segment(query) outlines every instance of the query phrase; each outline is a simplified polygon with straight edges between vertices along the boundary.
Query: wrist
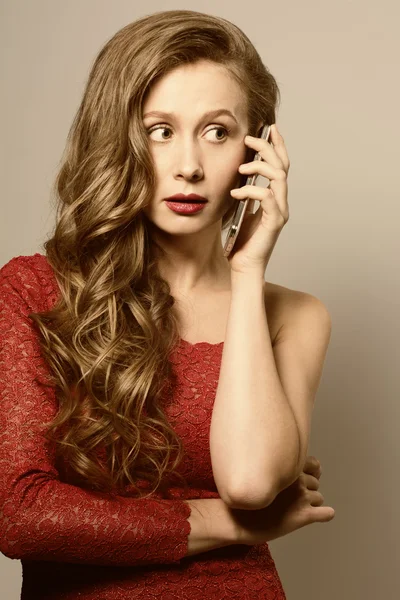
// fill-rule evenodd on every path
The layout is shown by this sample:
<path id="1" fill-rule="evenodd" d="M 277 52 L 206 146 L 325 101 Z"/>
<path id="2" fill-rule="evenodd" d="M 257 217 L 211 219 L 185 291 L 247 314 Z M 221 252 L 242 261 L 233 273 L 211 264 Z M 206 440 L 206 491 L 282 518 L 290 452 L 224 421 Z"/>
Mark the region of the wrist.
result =
<path id="1" fill-rule="evenodd" d="M 191 535 L 197 539 L 197 543 L 210 543 L 217 547 L 221 547 L 237 543 L 239 535 L 239 528 L 228 505 L 220 498 L 212 498 L 208 499 L 195 499 L 185 501 L 191 506 L 191 514 L 188 520 L 191 525 Z"/>
<path id="2" fill-rule="evenodd" d="M 233 290 L 236 287 L 242 287 L 247 290 L 251 287 L 255 288 L 259 287 L 263 288 L 265 283 L 265 271 L 261 269 L 252 269 L 254 270 L 242 271 L 231 271 L 231 285 Z"/>
<path id="3" fill-rule="evenodd" d="M 266 268 L 263 266 L 259 266 L 261 267 L 256 267 L 250 268 L 243 270 L 235 270 L 231 269 L 231 279 L 260 279 L 264 281 Z"/>

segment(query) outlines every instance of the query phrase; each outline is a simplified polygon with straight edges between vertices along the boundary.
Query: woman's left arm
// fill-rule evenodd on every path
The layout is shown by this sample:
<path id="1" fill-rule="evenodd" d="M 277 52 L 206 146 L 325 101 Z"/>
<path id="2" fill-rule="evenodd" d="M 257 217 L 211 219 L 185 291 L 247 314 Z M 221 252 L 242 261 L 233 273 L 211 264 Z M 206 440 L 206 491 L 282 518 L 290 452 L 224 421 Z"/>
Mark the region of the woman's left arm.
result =
<path id="1" fill-rule="evenodd" d="M 313 408 L 331 332 L 331 317 L 322 302 L 309 294 L 293 292 L 291 312 L 292 318 L 281 328 L 273 348 L 268 325 L 268 311 L 264 299 L 264 280 L 243 276 L 234 278 L 231 304 L 210 431 L 210 448 L 214 479 L 221 498 L 232 508 L 263 508 L 272 502 L 277 495 L 297 479 L 302 470 L 307 453 Z"/>
<path id="2" fill-rule="evenodd" d="M 265 301 L 265 270 L 281 230 L 288 219 L 286 175 L 290 166 L 282 136 L 272 127 L 272 144 L 257 138 L 246 138 L 245 142 L 261 154 L 263 161 L 253 161 L 240 170 L 246 173 L 258 173 L 270 179 L 270 186 L 266 190 L 256 186 L 243 186 L 234 196 L 260 201 L 260 207 L 254 215 L 247 214 L 230 258 L 232 292 L 219 378 L 210 429 L 210 449 L 214 479 L 221 498 L 232 508 L 256 509 L 263 508 L 272 502 L 277 495 L 297 479 L 302 470 L 307 452 L 313 407 L 331 334 L 331 317 L 324 304 L 312 295 L 300 292 L 291 292 L 286 314 L 290 315 L 279 332 L 273 348 L 268 325 L 268 308 Z"/>

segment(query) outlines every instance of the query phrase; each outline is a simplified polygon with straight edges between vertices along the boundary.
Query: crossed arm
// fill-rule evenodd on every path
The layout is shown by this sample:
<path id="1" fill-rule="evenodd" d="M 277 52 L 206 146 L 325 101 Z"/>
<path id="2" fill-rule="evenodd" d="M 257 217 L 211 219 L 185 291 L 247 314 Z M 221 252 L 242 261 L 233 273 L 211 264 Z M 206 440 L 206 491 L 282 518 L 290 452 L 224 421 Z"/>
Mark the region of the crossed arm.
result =
<path id="1" fill-rule="evenodd" d="M 259 274 L 245 274 L 232 279 L 232 295 L 219 378 L 210 431 L 210 447 L 214 478 L 221 497 L 231 508 L 262 508 L 270 504 L 277 495 L 299 477 L 307 455 L 312 413 L 331 333 L 331 317 L 324 304 L 312 295 L 291 290 L 286 294 L 283 324 L 272 345 L 268 324 L 268 307 L 265 302 L 265 282 Z"/>

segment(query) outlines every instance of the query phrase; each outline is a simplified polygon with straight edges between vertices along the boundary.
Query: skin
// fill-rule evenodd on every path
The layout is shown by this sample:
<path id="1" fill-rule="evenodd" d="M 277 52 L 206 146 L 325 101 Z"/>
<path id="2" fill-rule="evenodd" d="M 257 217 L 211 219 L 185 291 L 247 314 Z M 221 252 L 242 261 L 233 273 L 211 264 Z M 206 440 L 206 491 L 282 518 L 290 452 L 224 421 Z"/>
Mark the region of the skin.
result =
<path id="1" fill-rule="evenodd" d="M 232 274 L 258 274 L 263 277 L 275 245 L 282 230 L 289 218 L 288 195 L 287 179 L 290 163 L 284 141 L 275 123 L 271 127 L 271 142 L 246 135 L 244 140 L 245 144 L 260 154 L 262 160 L 249 162 L 239 166 L 240 173 L 248 176 L 253 174 L 260 175 L 271 180 L 267 188 L 245 185 L 238 189 L 231 190 L 231 195 L 238 200 L 248 198 L 259 201 L 260 205 L 255 214 L 246 214 L 236 241 L 234 251 L 229 257 Z"/>
<path id="2" fill-rule="evenodd" d="M 314 456 L 307 456 L 302 472 L 297 480 L 281 492 L 269 506 L 260 510 L 237 510 L 233 509 L 230 511 L 233 522 L 236 540 L 240 543 L 251 545 L 268 542 L 291 533 L 301 528 L 314 523 L 330 522 L 335 516 L 335 510 L 329 506 L 323 506 L 324 498 L 319 489 L 322 470 L 320 462 Z"/>
<path id="3" fill-rule="evenodd" d="M 150 151 L 154 162 L 157 182 L 154 197 L 144 211 L 150 223 L 151 234 L 168 255 L 159 262 L 161 275 L 170 283 L 171 288 L 188 295 L 195 290 L 217 291 L 221 285 L 226 286 L 233 273 L 255 272 L 264 273 L 279 235 L 289 216 L 287 197 L 287 179 L 290 163 L 284 141 L 275 124 L 271 128 L 270 142 L 248 136 L 247 99 L 238 85 L 223 66 L 207 61 L 178 67 L 153 84 L 143 106 L 143 122 L 149 136 Z M 247 212 L 234 248 L 227 260 L 223 257 L 221 239 L 222 216 L 231 203 L 231 197 L 237 200 L 247 198 L 261 203 L 255 215 Z M 179 192 L 187 194 L 193 192 L 208 199 L 205 208 L 197 214 L 179 215 L 168 208 L 162 199 Z M 239 182 L 238 172 L 244 175 L 258 174 L 268 178 L 271 184 L 265 189 L 256 185 L 236 188 Z M 247 146 L 259 152 L 263 160 L 244 163 Z M 225 108 L 233 116 L 220 115 L 212 120 L 205 113 Z"/>
<path id="4" fill-rule="evenodd" d="M 238 85 L 231 77 L 224 67 L 205 61 L 178 67 L 155 83 L 148 94 L 143 107 L 143 122 L 149 134 L 150 149 L 154 162 L 157 182 L 154 198 L 144 211 L 151 224 L 152 234 L 168 255 L 167 260 L 160 260 L 160 272 L 169 283 L 172 290 L 188 295 L 203 290 L 217 291 L 229 287 L 230 267 L 228 260 L 224 258 L 221 237 L 222 216 L 235 201 L 229 192 L 239 183 L 239 166 L 245 158 L 246 150 L 244 139 L 248 131 L 247 112 L 247 101 Z M 163 199 L 179 192 L 186 194 L 195 193 L 208 199 L 208 203 L 201 212 L 188 216 L 175 214 L 164 204 Z M 212 119 L 204 117 L 205 113 L 219 109 L 228 109 L 234 116 L 221 115 Z M 153 111 L 173 113 L 173 117 L 146 116 Z M 228 134 L 223 128 L 231 129 Z"/>
<path id="5" fill-rule="evenodd" d="M 150 150 L 153 159 L 157 182 L 153 199 L 144 211 L 150 223 L 151 235 L 168 255 L 159 260 L 160 275 L 169 283 L 173 295 L 195 296 L 203 292 L 216 292 L 230 289 L 232 274 L 255 273 L 263 276 L 279 234 L 289 217 L 287 198 L 287 179 L 290 163 L 283 139 L 275 124 L 271 129 L 270 142 L 248 136 L 247 100 L 239 86 L 222 66 L 206 61 L 180 66 L 160 79 L 152 86 L 143 106 L 143 123 L 148 133 Z M 260 530 L 260 511 L 234 511 L 238 534 L 244 544 L 282 536 L 313 522 L 331 520 L 335 514 L 332 508 L 322 506 L 323 498 L 319 492 L 320 464 L 314 457 L 307 457 L 301 477 L 276 497 L 273 503 L 264 509 L 270 515 L 268 532 Z M 221 237 L 222 217 L 233 201 L 248 197 L 261 203 L 255 214 L 246 214 L 235 246 L 229 258 L 224 258 Z M 167 207 L 163 199 L 177 193 L 195 193 L 209 200 L 202 212 L 189 216 L 176 214 Z M 250 175 L 255 172 L 271 180 L 267 189 L 256 186 L 238 188 L 240 174 Z M 261 153 L 262 161 L 253 161 L 243 166 L 248 146 Z M 205 116 L 207 112 L 225 108 L 234 116 L 221 115 L 211 118 Z M 170 114 L 161 116 L 148 114 L 156 111 Z"/>

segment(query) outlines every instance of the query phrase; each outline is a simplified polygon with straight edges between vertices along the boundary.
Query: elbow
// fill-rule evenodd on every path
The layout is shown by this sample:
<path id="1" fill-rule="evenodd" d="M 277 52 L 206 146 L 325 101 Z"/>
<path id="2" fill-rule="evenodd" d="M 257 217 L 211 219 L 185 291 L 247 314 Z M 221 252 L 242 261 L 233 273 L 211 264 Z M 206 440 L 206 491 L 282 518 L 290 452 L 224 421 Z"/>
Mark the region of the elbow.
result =
<path id="1" fill-rule="evenodd" d="M 24 533 L 21 527 L 9 518 L 5 519 L 2 515 L 0 522 L 0 552 L 10 559 L 17 559 L 21 560 L 29 558 L 29 552 L 25 552 L 23 542 L 25 538 Z"/>
<path id="2" fill-rule="evenodd" d="M 33 548 L 30 533 L 29 520 L 24 513 L 22 507 L 17 507 L 15 497 L 9 496 L 5 502 L 0 502 L 0 552 L 10 559 L 17 559 L 21 560 L 33 558 Z"/>
<path id="3" fill-rule="evenodd" d="M 274 490 L 270 489 L 260 492 L 256 492 L 249 487 L 245 491 L 241 490 L 232 491 L 221 495 L 221 498 L 228 507 L 232 509 L 251 510 L 259 510 L 267 507 L 273 502 L 277 494 Z"/>
<path id="4" fill-rule="evenodd" d="M 29 556 L 27 556 L 22 552 L 20 552 L 18 548 L 14 548 L 11 544 L 7 543 L 7 540 L 2 540 L 0 544 L 0 552 L 5 556 L 10 559 L 19 560 L 24 560 L 29 559 Z"/>
<path id="5" fill-rule="evenodd" d="M 261 490 L 252 485 L 243 486 L 237 489 L 232 488 L 228 491 L 220 494 L 221 498 L 228 507 L 233 509 L 254 510 L 259 510 L 265 508 L 271 504 L 280 493 L 294 483 L 299 478 L 299 473 L 293 469 L 292 471 L 283 473 L 282 471 L 274 477 L 269 478 L 270 484 L 265 486 Z"/>

